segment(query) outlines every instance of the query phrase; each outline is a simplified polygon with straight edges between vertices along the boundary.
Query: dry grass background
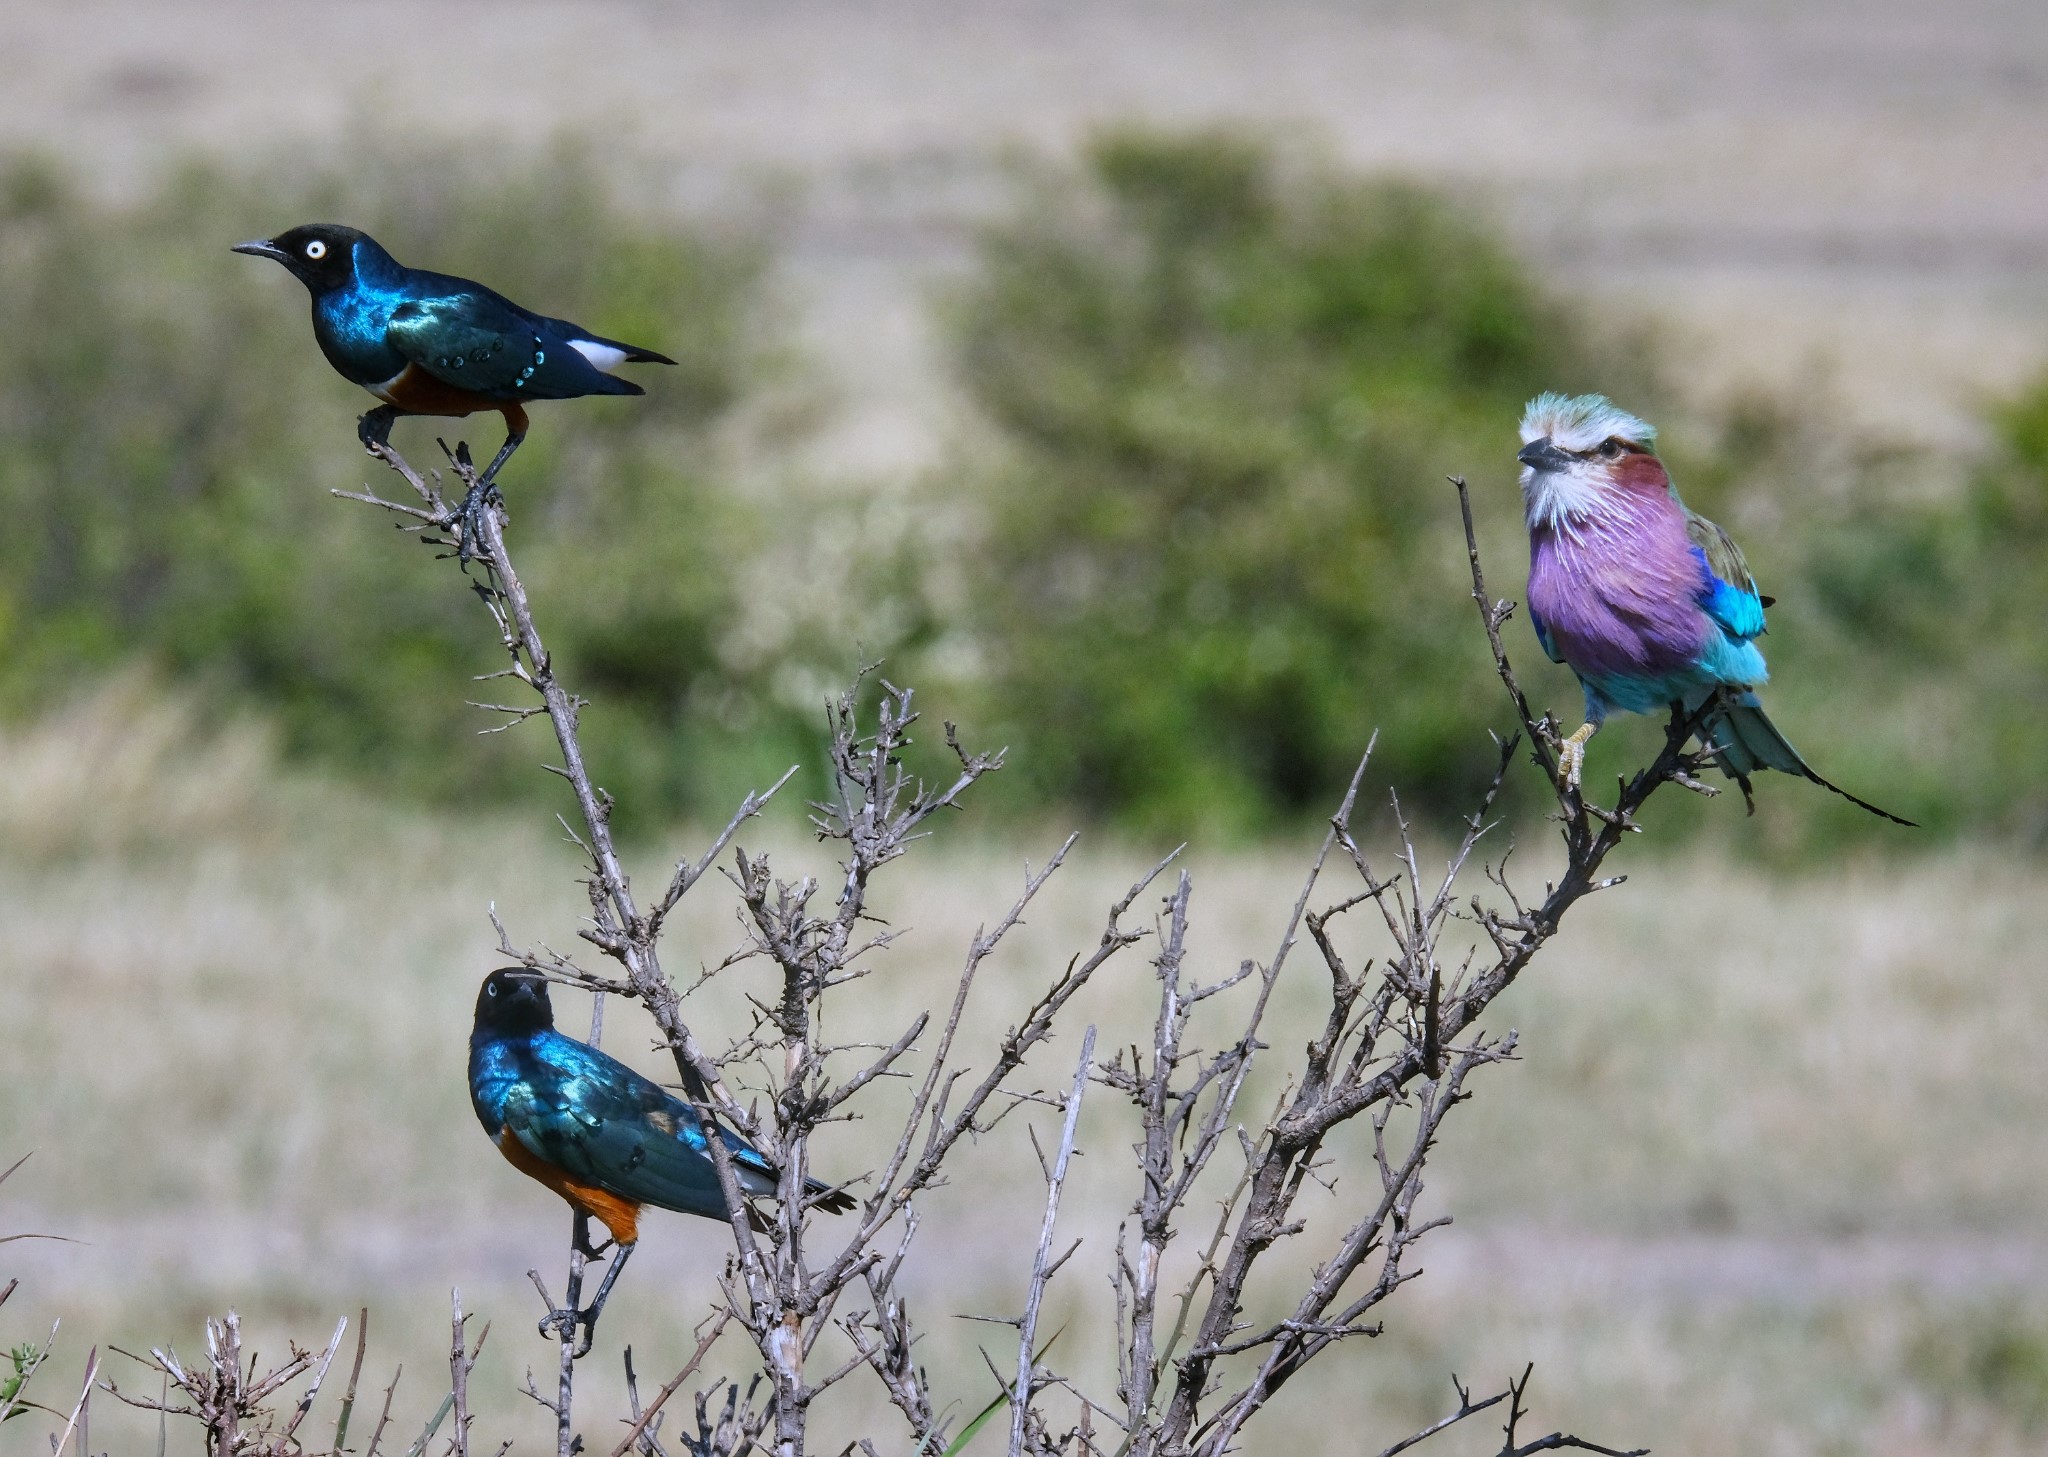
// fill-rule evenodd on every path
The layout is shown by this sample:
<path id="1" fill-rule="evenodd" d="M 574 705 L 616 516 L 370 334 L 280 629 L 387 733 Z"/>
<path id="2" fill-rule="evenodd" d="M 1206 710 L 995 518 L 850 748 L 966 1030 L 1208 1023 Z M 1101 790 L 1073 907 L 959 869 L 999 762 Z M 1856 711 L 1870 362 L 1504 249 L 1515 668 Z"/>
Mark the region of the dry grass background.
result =
<path id="1" fill-rule="evenodd" d="M 1327 1366 L 1270 1416 L 1258 1449 L 1373 1450 L 1442 1406 L 1451 1374 L 1488 1381 L 1536 1360 L 1540 1417 L 1583 1431 L 1685 1453 L 2037 1451 L 2047 1394 L 2047 1168 L 2038 1155 L 2048 1099 L 2027 1040 L 2048 1014 L 2038 950 L 2048 932 L 2042 871 L 1973 852 L 1789 878 L 1715 855 L 1661 859 L 1645 846 L 1629 884 L 1592 903 L 1506 1004 L 1525 1059 L 1488 1077 L 1449 1135 L 1427 1203 L 1459 1217 L 1424 1253 L 1428 1276 L 1394 1302 L 1389 1335 Z M 511 1393 L 523 1363 L 548 1361 L 524 1269 L 557 1265 L 567 1218 L 553 1198 L 508 1170 L 475 1130 L 461 1079 L 468 1005 L 491 956 L 484 907 L 494 902 L 519 937 L 568 944 L 579 906 L 572 861 L 538 818 L 429 818 L 276 769 L 258 733 L 198 734 L 173 696 L 127 681 L 0 743 L 0 945 L 7 947 L 8 1140 L 38 1151 L 0 1200 L 0 1226 L 68 1234 L 81 1243 L 9 1246 L 24 1286 L 7 1309 L 12 1330 L 65 1320 L 54 1388 L 95 1341 L 196 1343 L 200 1318 L 233 1302 L 263 1349 L 322 1340 L 336 1315 L 370 1304 L 374 1372 L 403 1359 L 402 1420 L 418 1422 L 443 1389 L 447 1286 L 496 1323 L 481 1371 L 485 1431 L 545 1441 L 542 1413 Z M 915 1298 L 929 1326 L 929 1361 L 970 1408 L 992 1389 L 974 1348 L 996 1334 L 948 1316 L 1009 1311 L 1022 1287 L 1006 1228 L 1036 1223 L 1037 1174 L 1019 1123 L 984 1141 L 957 1182 L 930 1203 Z M 941 994 L 975 925 L 999 911 L 1055 836 L 996 846 L 954 820 L 881 898 L 907 936 L 850 998 L 837 1035 L 894 1026 Z M 977 1030 L 996 1035 L 1054 962 L 1085 946 L 1150 847 L 1085 846 L 987 977 Z M 604 1334 L 635 1346 L 645 1372 L 679 1360 L 727 1241 L 710 1222 L 656 1217 Z M 1311 847 L 1193 857 L 1198 942 L 1210 971 L 1271 950 Z M 1066 1219 L 1088 1243 L 1057 1289 L 1075 1348 L 1101 1347 L 1102 1270 L 1123 1191 L 1118 1121 L 1098 1090 Z M 1113 1042 L 1143 1033 L 1150 978 L 1133 958 L 1081 1010 Z M 738 938 L 731 900 L 707 880 L 678 936 L 680 966 L 721 956 Z M 761 834 L 790 869 L 827 867 L 784 803 Z M 730 1030 L 743 1019 L 744 970 L 702 994 L 700 1020 Z M 635 1011 L 613 1007 L 606 1045 L 660 1076 Z M 829 1170 L 855 1169 L 886 1128 L 856 1123 L 818 1155 Z M 1312 1016 L 1315 973 L 1297 961 L 1283 1042 Z M 617 1403 L 618 1372 L 598 1356 L 588 1376 L 595 1415 Z M 94 1430 L 119 1453 L 154 1435 L 107 1413 Z M 858 1391 L 828 1410 L 828 1421 L 890 1420 Z M 636 857 L 644 880 L 667 850 L 704 839 L 685 830 Z M 35 1422 L 15 1422 L 0 1447 L 41 1450 Z M 1539 875 L 1540 831 L 1518 852 Z"/>
<path id="2" fill-rule="evenodd" d="M 0 58 L 0 144 L 51 147 L 112 188 L 143 187 L 179 152 L 292 154 L 366 127 L 515 141 L 578 126 L 645 161 L 680 205 L 768 171 L 798 184 L 786 249 L 814 349 L 837 370 L 842 407 L 816 461 L 846 474 L 899 473 L 937 458 L 952 421 L 922 303 L 991 199 L 1001 145 L 1064 146 L 1095 122 L 1253 120 L 1320 138 L 1349 163 L 1409 170 L 1485 200 L 1532 257 L 1603 304 L 1652 313 L 1682 340 L 1703 391 L 1831 377 L 1847 414 L 1891 437 L 1966 443 L 1980 399 L 2036 366 L 2048 327 L 2047 9 L 2024 0 L 1576 5 L 1071 3 L 381 3 L 336 8 L 302 0 L 33 0 L 12 9 Z M 1484 1382 L 1537 1360 L 1541 1417 L 1595 1436 L 1691 1454 L 2037 1452 L 2048 1429 L 2048 1092 L 2034 1044 L 2048 1014 L 2048 871 L 1985 851 L 1785 873 L 1751 868 L 1734 850 L 1663 859 L 1641 847 L 1631 884 L 1591 905 L 1507 1002 L 1526 1057 L 1479 1084 L 1425 1200 L 1456 1210 L 1382 1339 L 1301 1384 L 1255 1433 L 1258 1450 L 1372 1450 L 1443 1408 L 1450 1371 Z M 463 1038 L 495 901 L 519 937 L 569 943 L 580 901 L 571 859 L 538 817 L 429 816 L 278 769 L 260 730 L 201 733 L 174 694 L 131 680 L 0 738 L 0 1142 L 38 1152 L 0 1193 L 0 1232 L 49 1229 L 80 1241 L 5 1246 L 24 1284 L 5 1310 L 10 1340 L 61 1314 L 66 1332 L 43 1395 L 77 1377 L 92 1342 L 197 1344 L 201 1318 L 234 1302 L 263 1350 L 323 1339 L 335 1316 L 372 1305 L 373 1373 L 403 1358 L 402 1422 L 415 1424 L 439 1397 L 447 1285 L 497 1323 L 477 1377 L 485 1431 L 544 1446 L 544 1415 L 510 1395 L 520 1365 L 548 1360 L 523 1270 L 557 1263 L 567 1218 L 477 1136 L 462 1087 Z M 1024 1273 L 996 1261 L 1002 1224 L 1036 1201 L 1035 1170 L 1014 1127 L 932 1204 L 922 1298 L 932 1363 L 971 1408 L 992 1388 L 973 1348 L 988 1330 L 944 1317 L 1013 1305 Z M 890 892 L 908 936 L 857 1011 L 891 1025 L 949 980 L 968 935 L 1058 836 L 995 845 L 954 822 Z M 715 1225 L 656 1219 L 605 1327 L 665 1376 L 725 1245 Z M 1052 959 L 1086 943 L 1151 846 L 1084 846 L 991 977 L 983 1025 L 998 1029 Z M 1199 941 L 1212 966 L 1269 951 L 1311 846 L 1193 857 Z M 1095 1100 L 1068 1222 L 1090 1242 L 1062 1282 L 1065 1302 L 1099 1301 L 1119 1150 Z M 708 881 L 678 932 L 682 965 L 732 944 L 731 903 Z M 1110 1033 L 1140 1014 L 1149 983 L 1135 958 L 1084 1009 Z M 821 865 L 785 803 L 767 832 L 792 864 Z M 116 1452 L 148 1450 L 153 1433 L 99 1411 L 94 1433 Z M 628 1011 L 615 1009 L 606 1045 L 658 1072 Z M 704 836 L 680 831 L 636 859 L 643 879 Z M 739 1025 L 738 983 L 706 994 L 705 1023 Z M 0 1453 L 45 1450 L 39 1421 L 0 1429 Z M 590 1411 L 618 1409 L 616 1370 L 596 1368 Z M 851 1127 L 843 1168 L 875 1130 Z"/>

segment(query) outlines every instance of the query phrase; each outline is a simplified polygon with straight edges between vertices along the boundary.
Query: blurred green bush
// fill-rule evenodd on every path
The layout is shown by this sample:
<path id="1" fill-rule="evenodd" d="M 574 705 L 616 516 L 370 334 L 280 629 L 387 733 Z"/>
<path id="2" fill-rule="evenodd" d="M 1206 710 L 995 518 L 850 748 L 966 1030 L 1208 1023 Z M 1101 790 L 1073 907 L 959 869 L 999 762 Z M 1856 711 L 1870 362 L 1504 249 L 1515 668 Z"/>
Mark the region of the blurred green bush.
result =
<path id="1" fill-rule="evenodd" d="M 1664 426 L 1663 453 L 1689 502 L 1732 527 L 1777 605 L 1768 642 L 1773 714 L 1824 773 L 1942 832 L 1997 825 L 2048 839 L 2043 763 L 2048 734 L 2048 382 L 1996 416 L 2001 446 L 1963 494 L 1925 489 L 1931 458 L 1852 441 L 1824 395 L 1745 395 L 1709 414 L 1664 384 L 1663 350 L 1541 286 L 1490 227 L 1440 194 L 1309 168 L 1243 134 L 1105 134 L 1075 167 L 1036 174 L 1016 209 L 982 236 L 978 269 L 949 316 L 958 377 L 993 439 L 943 483 L 969 501 L 966 558 L 945 592 L 940 660 L 971 664 L 988 737 L 1015 744 L 1017 775 L 1032 802 L 1075 802 L 1145 831 L 1256 830 L 1328 812 L 1376 728 L 1375 785 L 1391 781 L 1418 810 L 1465 812 L 1489 764 L 1484 735 L 1508 720 L 1471 608 L 1463 539 L 1446 473 L 1469 476 L 1493 591 L 1519 598 L 1527 563 L 1513 455 L 1520 409 L 1539 390 L 1605 393 Z M 1667 803 L 1666 834 L 1723 833 L 1789 861 L 1847 840 L 1903 847 L 1898 832 L 1834 797 L 1769 776 L 1752 823 L 1726 800 Z M 1506 643 L 1531 694 L 1576 724 L 1580 695 L 1517 618 Z M 1594 748 L 1601 779 L 1653 754 L 1662 723 L 1617 720 Z"/>
<path id="2" fill-rule="evenodd" d="M 960 380 L 999 438 L 1000 463 L 967 470 L 981 514 L 958 606 L 974 636 L 1000 738 L 1016 743 L 1018 771 L 1046 798 L 1074 800 L 1148 829 L 1251 831 L 1331 810 L 1373 729 L 1380 731 L 1375 769 L 1431 808 L 1466 807 L 1492 768 L 1485 731 L 1502 722 L 1502 700 L 1477 627 L 1450 472 L 1467 472 L 1488 525 L 1499 589 L 1515 592 L 1523 548 L 1513 538 L 1515 425 L 1524 402 L 1541 389 L 1614 390 L 1643 411 L 1658 397 L 1641 353 L 1598 338 L 1470 215 L 1420 188 L 1297 168 L 1242 134 L 1115 133 L 1096 140 L 1078 169 L 1037 176 L 1017 211 L 983 235 L 979 270 L 951 315 Z"/>
<path id="3" fill-rule="evenodd" d="M 1833 717 L 1844 735 L 1887 744 L 1886 772 L 1911 789 L 1923 817 L 1939 828 L 1991 830 L 2036 847 L 2048 846 L 2048 625 L 2048 373 L 1988 413 L 1993 445 L 1970 469 L 1962 492 L 1888 503 L 1882 511 L 1850 509 L 1825 513 L 1806 523 L 1800 540 L 1816 602 L 1818 671 L 1862 675 L 1855 685 L 1860 711 L 1836 703 Z"/>
<path id="4" fill-rule="evenodd" d="M 1923 1314 L 1907 1345 L 1909 1379 L 1932 1397 L 1945 1421 L 1976 1403 L 1996 1409 L 2030 1435 L 2048 1430 L 2048 1323 L 2017 1300 L 1991 1300 L 1948 1311 Z"/>
<path id="5" fill-rule="evenodd" d="M 643 369 L 646 398 L 544 405 L 506 484 L 520 557 L 573 686 L 587 694 L 586 744 L 626 818 L 714 815 L 793 761 L 817 769 L 818 705 L 860 657 L 884 657 L 977 746 L 1013 745 L 994 796 L 1019 814 L 1076 807 L 1148 834 L 1256 833 L 1327 813 L 1376 729 L 1375 785 L 1395 783 L 1418 814 L 1469 809 L 1507 716 L 1474 619 L 1450 471 L 1469 476 L 1494 591 L 1519 597 L 1526 554 L 1512 457 L 1520 408 L 1538 390 L 1603 391 L 1665 426 L 1665 455 L 1689 501 L 1734 528 L 1772 593 L 1772 711 L 1824 773 L 1941 831 L 1990 826 L 2048 842 L 2048 379 L 1994 416 L 1997 446 L 1956 493 L 1920 489 L 1923 457 L 1855 453 L 1823 400 L 1744 399 L 1710 419 L 1662 383 L 1658 350 L 1542 286 L 1477 215 L 1420 187 L 1344 176 L 1243 133 L 1103 135 L 1073 164 L 1028 171 L 945 312 L 958 379 L 983 424 L 930 495 L 809 489 L 780 447 L 802 393 L 760 230 L 692 226 L 625 207 L 592 157 L 570 146 L 521 161 L 350 144 L 344 165 L 184 170 L 140 205 L 108 205 L 35 160 L 0 168 L 0 706 L 24 713 L 139 655 L 202 687 L 224 710 L 263 705 L 293 750 L 432 798 L 555 792 L 544 728 L 475 738 L 499 655 L 457 572 L 326 490 L 374 480 L 352 434 L 368 398 L 331 374 L 312 345 L 300 286 L 227 245 L 317 217 L 363 225 L 404 259 L 486 279 L 517 297 L 678 357 L 678 370 Z M 1790 857 L 1848 838 L 1901 839 L 1847 804 L 1773 778 L 1751 824 L 1727 800 L 1667 806 L 1671 839 L 1707 827 Z M 1579 694 L 1515 620 L 1508 646 L 1537 700 L 1574 715 Z M 1595 745 L 1602 778 L 1653 751 L 1656 725 L 1618 722 Z M 456 422 L 400 422 L 396 442 L 419 462 Z M 482 449 L 497 444 L 492 416 L 465 427 Z"/>
<path id="6" fill-rule="evenodd" d="M 646 398 L 537 406 L 532 437 L 505 480 L 524 571 L 542 602 L 551 639 L 588 696 L 587 746 L 628 813 L 723 812 L 740 787 L 807 755 L 812 716 L 778 709 L 761 685 L 774 665 L 734 660 L 728 650 L 742 610 L 739 564 L 756 557 L 767 523 L 729 489 L 721 440 L 782 367 L 761 243 L 636 215 L 613 198 L 591 158 L 568 146 L 534 160 L 479 164 L 471 155 L 395 154 L 368 144 L 350 149 L 347 169 L 184 170 L 137 207 L 97 203 L 50 164 L 17 160 L 0 179 L 0 545 L 0 690 L 16 708 L 44 702 L 96 669 L 142 653 L 232 701 L 253 699 L 275 711 L 291 749 L 365 771 L 400 791 L 450 797 L 548 789 L 533 764 L 554 754 L 543 725 L 478 740 L 489 719 L 463 701 L 511 697 L 467 678 L 501 667 L 483 611 L 453 567 L 394 534 L 382 513 L 329 499 L 328 487 L 395 489 L 354 443 L 354 417 L 373 402 L 330 372 L 312 343 L 303 289 L 279 268 L 227 252 L 228 244 L 313 219 L 345 220 L 377 235 L 403 260 L 485 279 L 517 298 L 677 357 L 679 369 L 645 370 Z M 498 421 L 401 421 L 394 439 L 416 464 L 433 464 L 437 433 L 496 448 Z"/>

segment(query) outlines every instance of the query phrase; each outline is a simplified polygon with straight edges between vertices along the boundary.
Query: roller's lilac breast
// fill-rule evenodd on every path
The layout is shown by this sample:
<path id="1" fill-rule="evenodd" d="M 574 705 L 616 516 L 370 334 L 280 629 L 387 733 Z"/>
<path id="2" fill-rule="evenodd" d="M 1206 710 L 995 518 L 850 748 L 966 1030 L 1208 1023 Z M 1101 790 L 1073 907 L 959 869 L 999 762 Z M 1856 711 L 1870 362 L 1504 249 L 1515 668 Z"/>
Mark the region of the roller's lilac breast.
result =
<path id="1" fill-rule="evenodd" d="M 1624 510 L 1573 520 L 1565 530 L 1540 525 L 1531 532 L 1530 604 L 1565 662 L 1618 705 L 1642 711 L 1639 701 L 1656 707 L 1687 687 L 1696 676 L 1714 626 L 1698 604 L 1702 575 L 1679 513 L 1657 501 L 1634 501 Z"/>

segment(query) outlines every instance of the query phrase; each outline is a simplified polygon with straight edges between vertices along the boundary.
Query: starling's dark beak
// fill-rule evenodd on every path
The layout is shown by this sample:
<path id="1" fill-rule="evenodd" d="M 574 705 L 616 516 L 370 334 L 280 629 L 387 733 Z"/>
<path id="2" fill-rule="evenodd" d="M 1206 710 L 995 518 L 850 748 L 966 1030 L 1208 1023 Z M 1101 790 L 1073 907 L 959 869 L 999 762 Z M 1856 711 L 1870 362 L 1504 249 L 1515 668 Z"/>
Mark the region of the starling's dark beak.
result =
<path id="1" fill-rule="evenodd" d="M 238 253 L 269 258 L 283 262 L 289 255 L 269 240 L 253 240 L 233 245 L 231 251 Z"/>
<path id="2" fill-rule="evenodd" d="M 1548 436 L 1527 444 L 1517 455 L 1518 462 L 1540 472 L 1562 472 L 1568 470 L 1573 463 L 1572 457 L 1554 445 Z"/>

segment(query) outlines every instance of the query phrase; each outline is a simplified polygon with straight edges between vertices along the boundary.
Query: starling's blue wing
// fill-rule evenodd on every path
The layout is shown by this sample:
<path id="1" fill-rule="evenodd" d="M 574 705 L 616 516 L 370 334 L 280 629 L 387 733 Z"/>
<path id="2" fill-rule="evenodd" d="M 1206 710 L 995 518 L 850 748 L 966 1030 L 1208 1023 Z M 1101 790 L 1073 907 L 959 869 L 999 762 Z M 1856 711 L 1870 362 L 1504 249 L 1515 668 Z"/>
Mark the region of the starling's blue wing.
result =
<path id="1" fill-rule="evenodd" d="M 557 1034 L 545 1034 L 535 1042 L 535 1067 L 504 1102 L 503 1123 L 531 1153 L 579 1181 L 591 1183 L 628 1200 L 724 1219 L 726 1207 L 709 1154 L 704 1123 L 695 1109 L 602 1052 Z M 773 1196 L 777 1185 L 776 1171 L 754 1148 L 726 1130 L 720 1130 L 744 1193 Z M 851 1207 L 841 1195 L 825 1207 Z M 810 1192 L 823 1193 L 827 1186 L 811 1181 Z"/>
<path id="2" fill-rule="evenodd" d="M 486 289 L 478 288 L 408 299 L 394 308 L 386 326 L 386 339 L 413 365 L 447 384 L 493 398 L 516 399 L 569 398 L 591 394 L 641 393 L 639 387 L 602 373 L 547 321 L 537 320 Z"/>
<path id="3" fill-rule="evenodd" d="M 533 1155 L 578 1180 L 641 1203 L 718 1218 L 725 1216 L 725 1205 L 708 1152 L 702 1122 L 695 1111 L 615 1061 L 567 1038 L 553 1038 L 540 1053 L 535 1070 L 504 1100 L 504 1124 Z M 742 1187 L 751 1194 L 771 1194 L 775 1175 L 757 1153 L 743 1145 L 733 1151 Z"/>

